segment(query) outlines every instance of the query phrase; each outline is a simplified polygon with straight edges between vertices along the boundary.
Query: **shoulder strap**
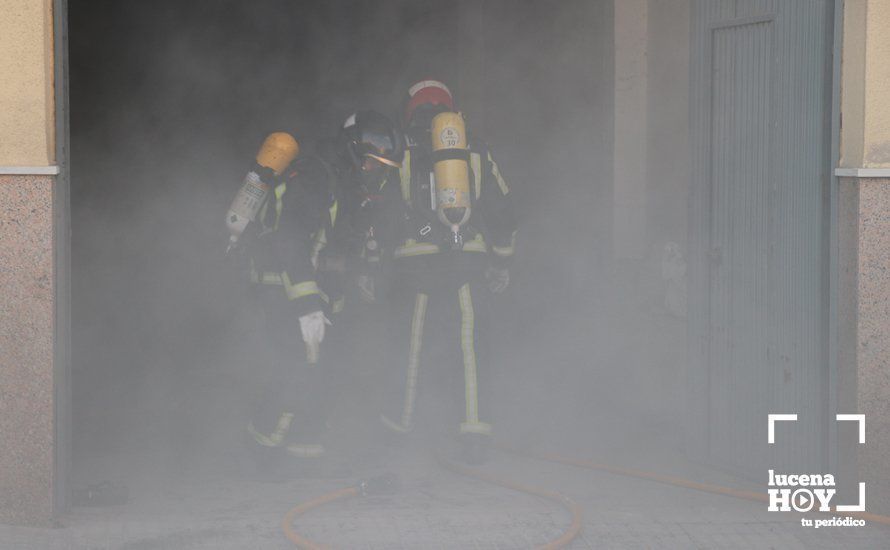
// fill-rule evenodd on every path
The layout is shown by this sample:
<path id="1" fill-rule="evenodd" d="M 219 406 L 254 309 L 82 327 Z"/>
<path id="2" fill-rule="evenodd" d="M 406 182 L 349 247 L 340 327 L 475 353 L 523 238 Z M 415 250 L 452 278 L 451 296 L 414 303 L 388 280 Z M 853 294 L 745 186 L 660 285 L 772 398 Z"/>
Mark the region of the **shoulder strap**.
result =
<path id="1" fill-rule="evenodd" d="M 404 155 L 403 161 L 399 171 L 401 186 L 401 192 L 403 200 L 407 203 L 410 203 L 411 197 L 411 164 L 410 151 L 406 151 Z"/>

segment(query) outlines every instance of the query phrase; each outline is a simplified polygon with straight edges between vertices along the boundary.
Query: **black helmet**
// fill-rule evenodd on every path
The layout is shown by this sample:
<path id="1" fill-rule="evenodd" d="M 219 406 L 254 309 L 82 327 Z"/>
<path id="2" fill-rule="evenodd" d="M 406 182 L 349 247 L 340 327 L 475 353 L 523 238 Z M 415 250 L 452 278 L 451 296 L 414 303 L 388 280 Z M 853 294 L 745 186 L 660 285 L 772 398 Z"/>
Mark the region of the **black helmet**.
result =
<path id="1" fill-rule="evenodd" d="M 347 118 L 340 132 L 339 143 L 340 152 L 350 163 L 355 169 L 361 169 L 366 159 L 370 158 L 378 161 L 382 164 L 393 167 L 400 167 L 403 158 L 405 149 L 405 141 L 401 130 L 386 117 L 376 111 L 360 111 Z"/>

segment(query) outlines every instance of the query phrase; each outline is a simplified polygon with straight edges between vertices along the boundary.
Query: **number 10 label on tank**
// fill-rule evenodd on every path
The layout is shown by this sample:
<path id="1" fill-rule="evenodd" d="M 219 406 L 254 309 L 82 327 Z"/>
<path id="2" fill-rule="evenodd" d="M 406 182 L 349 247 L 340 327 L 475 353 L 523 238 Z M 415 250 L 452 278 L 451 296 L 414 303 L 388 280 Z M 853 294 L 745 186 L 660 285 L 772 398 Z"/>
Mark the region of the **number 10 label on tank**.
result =
<path id="1" fill-rule="evenodd" d="M 457 147 L 461 140 L 460 134 L 456 128 L 452 127 L 444 127 L 440 134 L 440 139 L 444 147 L 448 148 L 452 148 Z"/>

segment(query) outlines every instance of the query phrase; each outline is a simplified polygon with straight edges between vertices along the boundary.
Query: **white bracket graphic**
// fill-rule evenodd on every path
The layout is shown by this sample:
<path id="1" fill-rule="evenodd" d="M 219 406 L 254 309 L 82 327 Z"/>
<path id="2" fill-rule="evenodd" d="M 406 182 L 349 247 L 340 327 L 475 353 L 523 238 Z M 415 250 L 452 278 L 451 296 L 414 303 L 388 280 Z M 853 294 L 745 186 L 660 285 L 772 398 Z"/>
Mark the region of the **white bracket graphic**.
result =
<path id="1" fill-rule="evenodd" d="M 798 414 L 768 414 L 768 444 L 775 444 L 775 421 L 798 421 Z"/>
<path id="2" fill-rule="evenodd" d="M 768 444 L 775 444 L 775 422 L 780 421 L 798 421 L 798 414 L 768 414 Z M 836 421 L 840 422 L 845 421 L 853 421 L 858 422 L 859 444 L 865 444 L 865 414 L 836 414 Z M 838 512 L 864 512 L 865 508 L 865 482 L 859 482 L 859 493 L 858 504 L 854 505 L 837 505 L 834 509 Z"/>
<path id="3" fill-rule="evenodd" d="M 839 422 L 844 421 L 854 421 L 858 423 L 858 441 L 860 445 L 865 443 L 865 414 L 837 414 L 835 419 Z M 835 509 L 839 512 L 864 512 L 865 508 L 865 482 L 859 482 L 859 493 L 857 505 L 837 505 Z"/>
<path id="4" fill-rule="evenodd" d="M 837 505 L 834 509 L 838 512 L 865 512 L 865 482 L 859 482 L 859 490 L 858 505 Z"/>
<path id="5" fill-rule="evenodd" d="M 865 444 L 865 414 L 836 414 L 836 421 L 854 421 L 858 423 L 859 435 L 859 444 Z"/>

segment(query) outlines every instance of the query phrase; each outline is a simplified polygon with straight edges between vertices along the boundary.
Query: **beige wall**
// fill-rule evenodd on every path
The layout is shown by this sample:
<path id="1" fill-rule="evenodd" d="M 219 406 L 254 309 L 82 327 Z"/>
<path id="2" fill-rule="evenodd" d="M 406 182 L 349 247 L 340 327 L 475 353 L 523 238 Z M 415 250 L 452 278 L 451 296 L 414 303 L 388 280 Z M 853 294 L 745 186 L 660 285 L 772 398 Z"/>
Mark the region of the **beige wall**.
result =
<path id="1" fill-rule="evenodd" d="M 0 0 L 0 166 L 46 166 L 54 163 L 53 43 L 52 38 L 52 0 Z"/>
<path id="2" fill-rule="evenodd" d="M 864 165 L 867 167 L 890 167 L 890 0 L 869 0 L 866 25 L 865 85 Z"/>
<path id="3" fill-rule="evenodd" d="M 846 0 L 844 10 L 844 32 L 842 62 L 842 99 L 841 166 L 853 168 L 890 168 L 890 61 L 890 9 L 890 0 Z"/>
<path id="4" fill-rule="evenodd" d="M 660 251 L 666 242 L 671 241 L 684 245 L 687 239 L 687 206 L 690 177 L 689 121 L 690 83 L 690 0 L 654 0 L 649 2 L 648 49 L 648 114 L 647 179 L 648 193 L 647 220 L 650 255 L 654 252 L 653 247 Z"/>
<path id="5" fill-rule="evenodd" d="M 646 253 L 647 169 L 646 165 L 648 72 L 647 55 L 648 0 L 621 0 L 614 3 L 614 49 L 615 90 L 614 101 L 614 145 L 613 162 L 614 178 L 613 201 L 613 250 L 617 258 L 642 259 Z"/>
<path id="6" fill-rule="evenodd" d="M 690 0 L 622 0 L 615 2 L 614 57 L 615 66 L 614 213 L 614 251 L 617 258 L 641 259 L 649 257 L 667 241 L 686 242 L 687 199 L 689 180 L 689 116 Z"/>

